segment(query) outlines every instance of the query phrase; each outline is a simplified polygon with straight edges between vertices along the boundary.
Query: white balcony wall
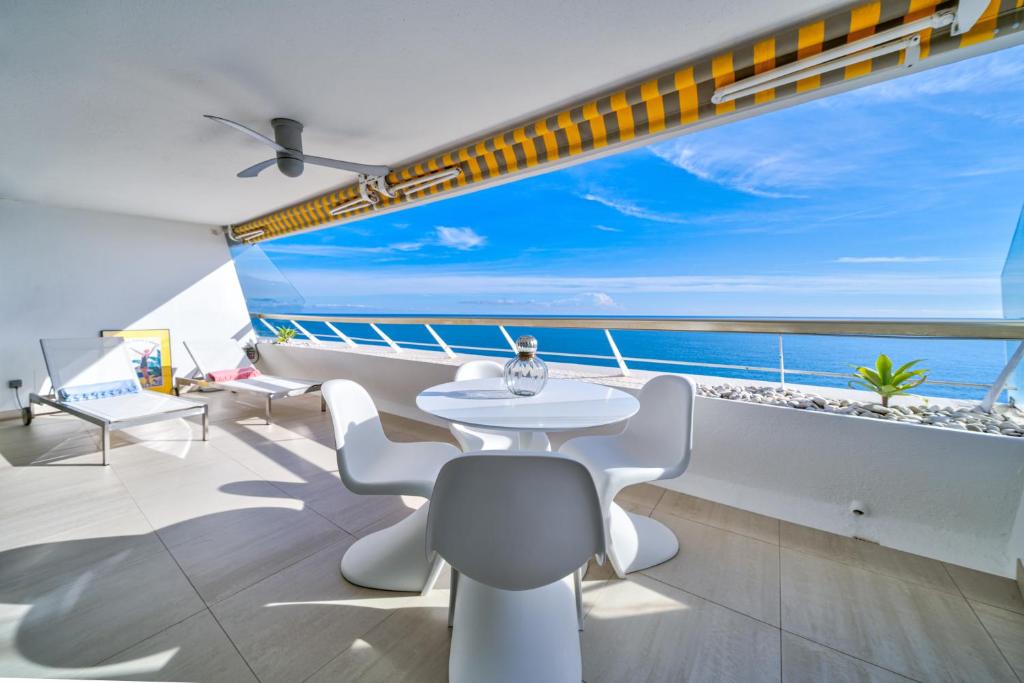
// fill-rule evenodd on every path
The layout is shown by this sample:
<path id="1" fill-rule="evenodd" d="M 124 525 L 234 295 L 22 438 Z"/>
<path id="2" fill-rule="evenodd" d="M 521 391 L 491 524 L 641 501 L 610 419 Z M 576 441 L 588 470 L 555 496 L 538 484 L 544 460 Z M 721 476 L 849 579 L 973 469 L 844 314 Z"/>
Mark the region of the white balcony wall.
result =
<path id="1" fill-rule="evenodd" d="M 17 407 L 13 392 L 6 386 L 9 379 L 23 379 L 22 399 L 43 387 L 47 377 L 39 345 L 40 337 L 98 336 L 101 329 L 170 328 L 173 366 L 177 374 L 192 372 L 193 366 L 181 342 L 190 336 L 240 338 L 252 332 L 243 296 L 222 230 L 214 226 L 175 222 L 117 214 L 52 207 L 0 199 L 0 322 L 0 415 Z"/>
<path id="2" fill-rule="evenodd" d="M 1024 440 L 700 397 L 695 408 L 694 456 L 686 475 L 660 484 L 665 487 L 765 515 L 1001 575 L 1013 576 L 1015 560 L 1024 548 L 1024 520 L 1017 522 L 1024 482 Z M 317 380 L 348 377 L 368 387 L 380 410 L 436 424 L 415 407 L 415 397 L 423 388 L 452 379 L 457 364 L 471 357 L 451 361 L 438 354 L 416 352 L 400 356 L 377 350 L 370 352 L 260 344 L 263 366 L 272 373 Z M 863 507 L 863 516 L 850 511 L 855 500 Z M 564 440 L 556 435 L 552 440 L 555 447 Z"/>
<path id="3" fill-rule="evenodd" d="M 812 412 L 719 399 L 699 398 L 695 413 L 695 452 L 689 473 L 666 484 L 669 488 L 835 533 L 855 537 L 993 573 L 1011 575 L 1013 567 L 1013 530 L 1024 487 L 1024 443 L 1019 439 L 901 423 Z M 865 514 L 859 516 L 852 511 L 855 501 Z"/>

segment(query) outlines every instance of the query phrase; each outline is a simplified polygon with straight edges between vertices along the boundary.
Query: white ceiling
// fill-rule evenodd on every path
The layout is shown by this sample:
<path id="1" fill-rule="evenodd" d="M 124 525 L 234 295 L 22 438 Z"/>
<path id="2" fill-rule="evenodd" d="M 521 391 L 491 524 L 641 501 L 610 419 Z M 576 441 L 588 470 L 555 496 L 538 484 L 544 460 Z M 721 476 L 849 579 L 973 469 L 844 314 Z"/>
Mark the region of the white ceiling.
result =
<path id="1" fill-rule="evenodd" d="M 619 82 L 839 6 L 834 0 L 647 0 L 641 3 L 569 0 L 387 2 L 187 0 L 173 2 L 8 0 L 0 5 L 0 126 L 4 147 L 0 164 L 0 197 L 214 224 L 235 223 L 351 181 L 352 175 L 308 165 L 302 178 L 290 180 L 271 168 L 257 179 L 236 179 L 235 172 L 272 155 L 272 151 L 236 132 L 201 117 L 204 112 L 224 116 L 270 134 L 269 118 L 285 115 L 305 123 L 304 146 L 307 153 L 391 166 Z"/>

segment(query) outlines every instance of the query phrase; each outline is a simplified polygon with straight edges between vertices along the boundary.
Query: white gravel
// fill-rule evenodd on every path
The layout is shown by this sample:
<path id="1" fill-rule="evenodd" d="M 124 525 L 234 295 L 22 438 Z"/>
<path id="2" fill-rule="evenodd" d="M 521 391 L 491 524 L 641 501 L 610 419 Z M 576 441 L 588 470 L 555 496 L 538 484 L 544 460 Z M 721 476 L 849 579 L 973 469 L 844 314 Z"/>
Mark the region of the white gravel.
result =
<path id="1" fill-rule="evenodd" d="M 911 406 L 899 405 L 883 406 L 879 403 L 864 403 L 825 397 L 794 390 L 772 387 L 716 385 L 698 385 L 698 394 L 707 397 L 743 401 L 812 411 L 918 424 L 941 428 L 1016 437 L 1024 436 L 1024 424 L 1001 414 L 986 412 L 979 407 L 955 407 L 930 405 L 924 402 Z"/>

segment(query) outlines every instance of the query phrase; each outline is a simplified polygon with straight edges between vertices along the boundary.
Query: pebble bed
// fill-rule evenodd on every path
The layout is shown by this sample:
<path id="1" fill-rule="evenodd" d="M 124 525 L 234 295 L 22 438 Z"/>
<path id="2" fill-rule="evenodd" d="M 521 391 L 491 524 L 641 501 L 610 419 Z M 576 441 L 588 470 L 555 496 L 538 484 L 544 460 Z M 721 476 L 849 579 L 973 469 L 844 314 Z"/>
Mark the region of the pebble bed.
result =
<path id="1" fill-rule="evenodd" d="M 700 396 L 742 401 L 821 412 L 917 424 L 941 428 L 1015 437 L 1024 437 L 1024 423 L 1014 421 L 1003 415 L 983 411 L 980 407 L 956 407 L 922 404 L 906 406 L 902 405 L 883 406 L 878 403 L 864 403 L 825 397 L 789 389 L 770 387 L 715 385 L 700 385 L 697 390 Z"/>

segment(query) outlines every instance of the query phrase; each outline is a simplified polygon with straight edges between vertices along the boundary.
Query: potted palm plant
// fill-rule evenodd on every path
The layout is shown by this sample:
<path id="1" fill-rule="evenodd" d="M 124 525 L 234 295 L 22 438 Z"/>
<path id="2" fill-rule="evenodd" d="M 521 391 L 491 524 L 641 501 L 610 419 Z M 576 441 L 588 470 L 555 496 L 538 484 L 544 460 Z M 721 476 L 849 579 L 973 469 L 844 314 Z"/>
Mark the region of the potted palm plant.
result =
<path id="1" fill-rule="evenodd" d="M 890 397 L 905 394 L 924 383 L 927 379 L 927 369 L 911 369 L 922 360 L 913 360 L 902 365 L 893 371 L 893 362 L 884 354 L 880 354 L 876 360 L 874 369 L 863 366 L 853 366 L 856 370 L 854 374 L 855 379 L 849 382 L 849 388 L 863 389 L 877 393 L 880 397 L 882 406 L 888 407 Z"/>
<path id="2" fill-rule="evenodd" d="M 295 337 L 297 330 L 291 327 L 279 326 L 277 329 L 277 335 L 275 341 L 278 344 L 287 344 Z"/>

